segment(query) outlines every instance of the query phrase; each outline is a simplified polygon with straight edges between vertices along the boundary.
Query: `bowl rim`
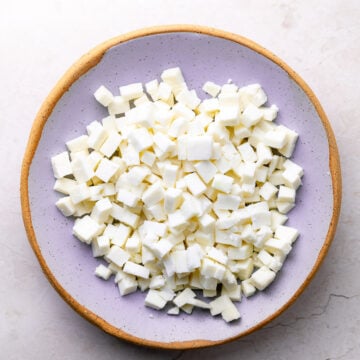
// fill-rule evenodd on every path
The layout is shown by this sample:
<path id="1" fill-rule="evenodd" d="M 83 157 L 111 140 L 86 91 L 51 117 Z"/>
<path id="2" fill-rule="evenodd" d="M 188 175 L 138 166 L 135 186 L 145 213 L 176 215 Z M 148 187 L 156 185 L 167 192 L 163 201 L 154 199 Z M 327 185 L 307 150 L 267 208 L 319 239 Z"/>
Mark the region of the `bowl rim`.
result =
<path id="1" fill-rule="evenodd" d="M 32 126 L 22 162 L 20 185 L 20 196 L 23 221 L 29 242 L 41 266 L 42 270 L 51 284 L 63 299 L 80 315 L 109 334 L 124 340 L 140 345 L 157 348 L 177 350 L 181 350 L 208 347 L 227 343 L 249 334 L 259 329 L 277 317 L 293 304 L 311 281 L 326 255 L 335 234 L 340 213 L 342 193 L 342 181 L 339 154 L 333 131 L 325 113 L 319 101 L 311 89 L 299 75 L 282 60 L 274 54 L 253 41 L 237 34 L 209 27 L 184 24 L 148 27 L 114 37 L 100 44 L 84 55 L 69 68 L 50 92 L 42 104 L 35 118 Z M 252 50 L 267 58 L 282 68 L 302 89 L 312 103 L 323 124 L 327 137 L 329 148 L 329 167 L 332 181 L 333 197 L 333 213 L 325 240 L 313 267 L 304 281 L 292 297 L 279 309 L 258 324 L 229 338 L 214 341 L 202 339 L 170 342 L 163 342 L 144 339 L 130 334 L 112 325 L 75 300 L 59 283 L 49 268 L 38 244 L 32 222 L 28 188 L 28 180 L 31 163 L 42 135 L 42 131 L 56 104 L 73 83 L 92 68 L 99 63 L 108 49 L 125 42 L 150 35 L 172 33 L 187 32 L 213 36 L 235 42 Z"/>

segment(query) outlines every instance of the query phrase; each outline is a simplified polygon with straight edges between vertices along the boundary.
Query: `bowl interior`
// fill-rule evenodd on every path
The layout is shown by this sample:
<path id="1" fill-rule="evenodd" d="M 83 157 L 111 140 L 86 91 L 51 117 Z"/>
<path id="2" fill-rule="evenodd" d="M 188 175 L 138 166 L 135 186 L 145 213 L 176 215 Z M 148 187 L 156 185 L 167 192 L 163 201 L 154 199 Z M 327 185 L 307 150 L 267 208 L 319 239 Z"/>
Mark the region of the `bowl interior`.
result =
<path id="1" fill-rule="evenodd" d="M 239 336 L 263 322 L 287 304 L 304 282 L 313 268 L 324 245 L 333 212 L 333 199 L 332 184 L 329 166 L 329 146 L 326 132 L 314 105 L 304 91 L 282 67 L 258 52 L 234 41 L 213 35 L 185 31 L 152 34 L 121 43 L 108 49 L 99 63 L 74 82 L 58 101 L 45 125 L 30 168 L 28 186 L 32 223 L 41 254 L 51 272 L 63 289 L 83 306 L 79 308 L 80 314 L 89 309 L 112 328 L 140 339 L 145 343 L 149 344 L 205 340 L 208 344 Z M 105 109 L 94 100 L 93 93 L 102 84 L 117 94 L 118 86 L 134 82 L 145 82 L 159 77 L 163 69 L 180 66 L 190 88 L 195 89 L 201 98 L 207 97 L 200 88 L 208 79 L 222 85 L 230 79 L 239 86 L 255 83 L 261 84 L 268 95 L 268 104 L 276 104 L 280 110 L 277 122 L 295 130 L 300 136 L 293 159 L 304 168 L 303 186 L 299 190 L 297 196 L 297 206 L 290 212 L 288 225 L 298 228 L 301 234 L 276 280 L 267 290 L 241 302 L 238 306 L 243 318 L 234 324 L 227 324 L 219 317 L 213 318 L 206 312 L 196 309 L 191 316 L 185 314 L 175 317 L 144 307 L 145 294 L 139 292 L 122 298 L 113 281 L 102 281 L 93 275 L 94 269 L 101 261 L 92 257 L 90 247 L 81 243 L 72 236 L 73 220 L 64 218 L 53 204 L 61 196 L 52 190 L 54 181 L 49 158 L 65 149 L 65 141 L 85 133 L 85 126 L 94 120 L 100 120 L 107 115 Z"/>

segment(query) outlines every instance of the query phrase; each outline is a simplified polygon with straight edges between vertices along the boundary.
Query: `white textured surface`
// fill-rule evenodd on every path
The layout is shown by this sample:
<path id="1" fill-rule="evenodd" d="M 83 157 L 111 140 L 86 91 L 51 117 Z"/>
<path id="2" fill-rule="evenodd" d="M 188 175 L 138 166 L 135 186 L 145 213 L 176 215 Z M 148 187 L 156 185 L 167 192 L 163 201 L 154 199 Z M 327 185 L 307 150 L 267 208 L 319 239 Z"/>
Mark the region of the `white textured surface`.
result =
<path id="1" fill-rule="evenodd" d="M 217 359 L 231 359 L 243 357 L 247 359 L 360 359 L 360 315 L 359 311 L 360 289 L 360 245 L 357 232 L 360 213 L 360 166 L 358 161 L 360 128 L 358 99 L 360 90 L 359 80 L 360 64 L 360 7 L 357 0 L 282 1 L 208 0 L 176 1 L 146 0 L 118 1 L 80 0 L 74 1 L 14 0 L 2 3 L 0 15 L 0 80 L 0 133 L 2 177 L 0 192 L 2 203 L 0 210 L 1 247 L 0 270 L 2 279 L 0 287 L 0 341 L 1 357 L 9 360 L 22 359 L 82 359 L 145 358 L 152 356 L 162 359 L 197 359 L 203 357 Z M 328 255 L 314 280 L 295 304 L 267 327 L 241 340 L 215 348 L 183 352 L 159 351 L 138 347 L 110 337 L 78 316 L 57 294 L 47 282 L 27 241 L 21 218 L 19 199 L 19 178 L 21 161 L 32 122 L 41 103 L 55 83 L 68 67 L 85 52 L 106 39 L 125 32 L 147 26 L 172 23 L 189 23 L 212 26 L 237 33 L 250 38 L 277 54 L 299 73 L 312 88 L 323 105 L 336 135 L 342 161 L 343 183 L 343 207 L 337 234 Z"/>

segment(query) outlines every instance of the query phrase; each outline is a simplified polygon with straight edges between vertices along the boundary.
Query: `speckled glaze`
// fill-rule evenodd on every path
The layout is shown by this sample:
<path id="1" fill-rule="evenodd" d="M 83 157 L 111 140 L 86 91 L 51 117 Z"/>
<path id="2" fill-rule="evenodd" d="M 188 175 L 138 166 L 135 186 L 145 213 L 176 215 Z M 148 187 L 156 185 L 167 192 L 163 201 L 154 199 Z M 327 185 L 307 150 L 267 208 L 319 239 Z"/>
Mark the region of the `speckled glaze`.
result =
<path id="1" fill-rule="evenodd" d="M 80 314 L 112 335 L 144 345 L 166 348 L 180 349 L 214 345 L 235 339 L 259 328 L 285 310 L 299 295 L 311 279 L 326 253 L 334 234 L 340 209 L 341 191 L 340 169 L 335 140 L 325 115 L 313 93 L 301 79 L 279 59 L 256 44 L 239 36 L 212 29 L 192 26 L 175 26 L 147 29 L 113 39 L 101 45 L 82 58 L 67 72 L 48 97 L 40 110 L 33 126 L 23 164 L 21 184 L 21 195 L 24 221 L 30 242 L 47 277 L 63 298 Z M 301 234 L 277 279 L 267 290 L 241 302 L 238 306 L 242 316 L 242 320 L 228 325 L 219 317 L 213 318 L 206 312 L 196 309 L 191 316 L 184 314 L 172 317 L 144 306 L 144 294 L 139 292 L 122 298 L 113 281 L 104 282 L 92 274 L 101 260 L 92 258 L 91 248 L 72 237 L 73 220 L 63 217 L 54 205 L 60 195 L 52 190 L 54 181 L 49 158 L 65 149 L 65 142 L 84 133 L 88 123 L 106 116 L 106 110 L 94 100 L 93 93 L 102 83 L 116 94 L 119 85 L 134 82 L 145 82 L 159 77 L 163 69 L 180 65 L 190 89 L 194 88 L 204 98 L 201 88 L 205 81 L 211 80 L 222 85 L 230 78 L 239 86 L 256 82 L 261 84 L 267 93 L 270 105 L 274 103 L 281 109 L 277 121 L 298 132 L 300 136 L 293 159 L 304 168 L 303 186 L 298 191 L 297 206 L 290 214 L 288 225 L 296 227 Z"/>

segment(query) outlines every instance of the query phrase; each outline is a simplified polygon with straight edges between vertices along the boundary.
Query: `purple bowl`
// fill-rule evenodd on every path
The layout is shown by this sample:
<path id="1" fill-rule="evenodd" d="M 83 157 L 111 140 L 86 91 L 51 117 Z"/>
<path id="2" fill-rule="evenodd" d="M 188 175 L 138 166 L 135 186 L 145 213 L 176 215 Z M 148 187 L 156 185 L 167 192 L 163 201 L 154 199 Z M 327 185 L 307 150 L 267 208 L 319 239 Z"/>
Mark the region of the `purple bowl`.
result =
<path id="1" fill-rule="evenodd" d="M 31 244 L 49 280 L 59 293 L 77 312 L 111 334 L 140 344 L 165 348 L 189 348 L 214 345 L 234 339 L 256 330 L 277 316 L 296 299 L 311 279 L 325 255 L 333 237 L 339 215 L 341 196 L 341 181 L 338 155 L 334 138 L 330 126 L 318 101 L 307 85 L 287 65 L 263 48 L 244 38 L 217 30 L 192 26 L 175 26 L 141 30 L 106 42 L 82 58 L 68 71 L 43 104 L 33 126 L 23 164 L 21 193 L 24 221 Z M 145 82 L 159 77 L 163 70 L 176 65 L 181 68 L 189 86 L 205 97 L 200 87 L 208 80 L 223 84 L 230 78 L 239 86 L 260 82 L 266 92 L 270 104 L 276 104 L 280 110 L 277 122 L 295 130 L 300 136 L 292 159 L 304 168 L 303 186 L 298 190 L 296 207 L 290 212 L 287 224 L 300 230 L 300 235 L 276 280 L 268 289 L 238 304 L 242 319 L 230 325 L 218 317 L 211 317 L 207 311 L 195 310 L 192 315 L 171 316 L 143 306 L 145 294 L 138 292 L 122 298 L 112 280 L 106 282 L 95 277 L 94 270 L 101 260 L 93 258 L 90 247 L 80 242 L 72 236 L 73 219 L 66 219 L 53 205 L 61 195 L 53 191 L 54 179 L 50 163 L 50 157 L 65 150 L 65 142 L 85 132 L 85 125 L 106 116 L 106 110 L 94 100 L 93 92 L 102 84 L 114 92 L 118 92 L 118 86 L 134 82 Z"/>

